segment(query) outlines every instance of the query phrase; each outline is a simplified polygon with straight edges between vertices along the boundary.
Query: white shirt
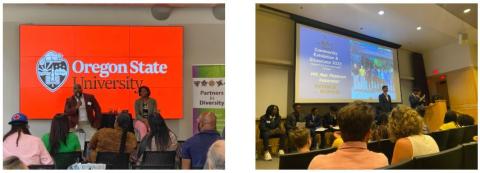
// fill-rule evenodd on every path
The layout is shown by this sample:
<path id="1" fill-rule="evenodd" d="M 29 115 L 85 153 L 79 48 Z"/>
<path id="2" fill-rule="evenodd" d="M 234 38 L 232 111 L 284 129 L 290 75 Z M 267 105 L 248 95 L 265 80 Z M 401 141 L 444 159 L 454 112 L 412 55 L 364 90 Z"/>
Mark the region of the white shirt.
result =
<path id="1" fill-rule="evenodd" d="M 88 118 L 86 109 L 86 105 L 85 100 L 83 94 L 80 98 L 80 100 L 82 103 L 82 104 L 79 108 L 79 121 L 88 121 Z M 77 100 L 77 102 L 79 102 L 78 98 L 76 98 Z"/>

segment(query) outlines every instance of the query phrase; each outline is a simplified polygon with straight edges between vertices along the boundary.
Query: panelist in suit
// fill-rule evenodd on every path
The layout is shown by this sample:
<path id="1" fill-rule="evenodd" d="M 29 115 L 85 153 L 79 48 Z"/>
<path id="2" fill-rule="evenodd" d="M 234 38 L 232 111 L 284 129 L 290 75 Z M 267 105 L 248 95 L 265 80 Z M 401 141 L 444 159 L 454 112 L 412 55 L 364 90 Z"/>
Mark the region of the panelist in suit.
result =
<path id="1" fill-rule="evenodd" d="M 310 150 L 312 150 L 316 149 L 317 141 L 315 138 L 316 135 L 315 130 L 320 127 L 321 127 L 323 121 L 321 115 L 320 117 L 319 112 L 317 108 L 312 108 L 311 113 L 305 117 L 306 125 L 306 127 L 310 130 L 310 134 L 312 142 L 311 143 Z M 324 140 L 324 138 L 322 138 L 322 143 Z M 323 132 L 322 134 L 324 134 Z"/>
<path id="2" fill-rule="evenodd" d="M 86 140 L 90 140 L 94 133 L 96 132 L 100 125 L 101 119 L 101 109 L 99 104 L 94 96 L 90 94 L 83 93 L 82 86 L 78 84 L 74 84 L 74 95 L 66 99 L 64 110 L 65 114 L 68 116 L 70 128 L 81 129 L 86 132 Z"/>
<path id="3" fill-rule="evenodd" d="M 379 105 L 380 111 L 385 113 L 389 113 L 393 108 L 390 95 L 388 93 L 388 86 L 385 85 L 381 87 L 383 92 L 378 96 L 379 101 Z"/>
<path id="4" fill-rule="evenodd" d="M 287 115 L 286 122 L 285 126 L 287 134 L 288 134 L 290 130 L 294 129 L 298 124 L 296 123 L 305 123 L 305 118 L 303 114 L 302 113 L 302 108 L 300 104 L 295 103 L 293 106 L 294 110 L 295 111 Z"/>
<path id="5" fill-rule="evenodd" d="M 414 88 L 412 93 L 409 97 L 409 101 L 410 101 L 411 108 L 415 109 L 419 106 L 423 105 L 425 102 L 425 95 L 421 96 L 421 92 L 420 89 L 416 88 Z"/>

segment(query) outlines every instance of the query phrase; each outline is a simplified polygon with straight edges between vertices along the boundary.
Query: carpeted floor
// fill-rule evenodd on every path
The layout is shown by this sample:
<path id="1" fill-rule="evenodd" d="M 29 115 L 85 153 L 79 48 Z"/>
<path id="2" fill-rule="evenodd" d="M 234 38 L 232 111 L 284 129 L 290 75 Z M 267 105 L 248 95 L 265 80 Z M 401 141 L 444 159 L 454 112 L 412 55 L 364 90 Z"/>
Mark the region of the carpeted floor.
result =
<path id="1" fill-rule="evenodd" d="M 277 157 L 272 157 L 272 159 L 271 161 L 267 161 L 262 158 L 257 159 L 256 162 L 256 169 L 259 170 L 263 169 L 278 170 L 279 166 L 279 158 Z"/>

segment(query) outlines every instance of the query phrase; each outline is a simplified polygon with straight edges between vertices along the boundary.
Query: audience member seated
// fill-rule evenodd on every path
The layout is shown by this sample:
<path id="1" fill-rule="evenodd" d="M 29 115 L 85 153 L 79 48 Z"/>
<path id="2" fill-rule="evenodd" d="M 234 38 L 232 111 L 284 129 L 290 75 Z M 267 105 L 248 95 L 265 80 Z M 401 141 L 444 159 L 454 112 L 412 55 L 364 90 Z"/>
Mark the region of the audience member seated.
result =
<path id="1" fill-rule="evenodd" d="M 299 127 L 301 128 L 296 128 L 292 130 L 291 131 L 289 134 L 289 141 L 292 141 L 295 146 L 298 153 L 305 153 L 310 152 L 310 148 L 312 141 L 310 133 L 306 128 L 303 128 Z"/>
<path id="2" fill-rule="evenodd" d="M 204 112 L 199 116 L 198 121 L 199 132 L 190 138 L 185 141 L 182 146 L 181 156 L 182 158 L 182 169 L 203 169 L 204 167 L 209 147 L 217 140 L 221 138 L 220 134 L 216 131 L 216 115 L 212 112 Z"/>
<path id="3" fill-rule="evenodd" d="M 422 127 L 423 134 L 427 134 L 430 133 L 430 129 L 429 129 L 427 124 L 424 118 L 425 114 L 426 111 L 424 106 L 418 106 L 416 109 L 417 113 L 422 117 L 423 121 L 423 129 Z"/>
<path id="4" fill-rule="evenodd" d="M 28 169 L 28 167 L 24 164 L 22 162 L 18 157 L 14 156 L 10 156 L 6 158 L 4 158 L 3 165 L 3 169 L 6 170 L 13 170 Z"/>
<path id="5" fill-rule="evenodd" d="M 371 169 L 383 167 L 388 165 L 388 159 L 384 154 L 372 152 L 367 149 L 367 142 L 369 138 L 371 125 L 374 121 L 375 114 L 375 110 L 365 102 L 359 101 L 354 101 L 354 102 L 340 109 L 337 119 L 340 129 L 342 138 L 344 142 L 336 151 L 336 152 L 325 155 L 318 155 L 310 162 L 309 169 Z"/>
<path id="6" fill-rule="evenodd" d="M 19 158 L 26 166 L 31 165 L 53 165 L 54 161 L 43 144 L 40 138 L 31 135 L 30 131 L 28 129 L 28 121 L 27 116 L 21 113 L 16 113 L 11 117 L 11 121 L 9 123 L 11 126 L 11 130 L 4 135 L 3 140 L 3 155 L 4 161 L 7 157 L 14 156 Z"/>
<path id="7" fill-rule="evenodd" d="M 98 152 L 112 152 L 127 153 L 131 153 L 135 150 L 137 143 L 134 133 L 130 132 L 131 124 L 131 120 L 128 113 L 122 113 L 116 117 L 115 128 L 103 128 L 97 131 L 92 138 L 89 143 L 91 151 L 90 157 L 90 161 L 95 162 L 96 160 L 96 156 Z"/>
<path id="8" fill-rule="evenodd" d="M 440 126 L 439 130 L 446 130 L 455 128 L 459 127 L 456 121 L 457 120 L 457 116 L 456 112 L 452 111 L 447 111 L 445 114 L 444 120 L 444 124 Z"/>
<path id="9" fill-rule="evenodd" d="M 311 144 L 310 150 L 313 150 L 317 148 L 317 141 L 315 137 L 316 135 L 315 130 L 320 127 L 321 127 L 322 123 L 322 118 L 319 114 L 319 112 L 317 108 L 312 108 L 311 113 L 305 117 L 306 125 L 307 129 L 308 127 L 310 131 L 311 141 L 312 141 Z M 322 140 L 324 140 L 323 138 Z"/>
<path id="10" fill-rule="evenodd" d="M 78 138 L 76 134 L 72 132 L 69 132 L 69 122 L 67 117 L 62 114 L 56 114 L 52 120 L 51 126 L 50 133 L 43 135 L 42 140 L 46 148 L 49 152 L 52 157 L 55 157 L 56 153 L 63 153 L 68 152 L 81 151 L 81 146 Z"/>
<path id="11" fill-rule="evenodd" d="M 285 139 L 286 137 L 285 130 L 281 128 L 281 118 L 279 114 L 279 111 L 278 106 L 274 105 L 269 105 L 264 115 L 260 117 L 260 125 L 259 123 L 260 136 L 262 140 L 263 143 L 264 157 L 265 160 L 272 160 L 272 158 L 269 151 L 270 150 L 269 145 L 269 139 L 275 137 L 279 137 L 280 148 L 279 153 L 282 154 L 284 153 L 285 145 Z"/>
<path id="12" fill-rule="evenodd" d="M 474 121 L 473 117 L 470 116 L 465 114 L 462 114 L 458 116 L 457 121 L 458 125 L 462 127 L 467 126 L 474 125 Z"/>
<path id="13" fill-rule="evenodd" d="M 344 142 L 341 136 L 341 132 L 336 131 L 336 132 L 333 133 L 334 139 L 334 140 L 331 147 L 334 148 L 339 148 Z"/>
<path id="14" fill-rule="evenodd" d="M 392 165 L 404 161 L 411 159 L 416 156 L 424 155 L 439 152 L 439 148 L 436 142 L 431 136 L 422 134 L 423 121 L 419 114 L 416 111 L 409 107 L 401 105 L 393 109 L 390 116 L 388 124 L 388 128 L 390 137 L 396 141 L 393 153 L 392 160 Z"/>
<path id="15" fill-rule="evenodd" d="M 137 163 L 139 166 L 143 159 L 143 155 L 145 151 L 177 151 L 178 142 L 176 136 L 167 126 L 162 116 L 158 113 L 154 113 L 153 115 L 148 116 L 148 122 L 150 127 L 150 131 L 146 135 L 141 141 L 139 146 L 134 154 L 131 155 L 131 161 Z M 177 156 L 178 158 L 178 153 Z"/>
<path id="16" fill-rule="evenodd" d="M 387 113 L 381 113 L 384 115 L 379 116 L 377 121 L 378 121 L 377 123 L 373 123 L 371 127 L 371 134 L 370 141 L 377 141 L 383 139 L 387 139 L 388 137 L 388 132 L 387 128 L 388 116 L 385 114 Z"/>
<path id="17" fill-rule="evenodd" d="M 212 144 L 208 151 L 207 156 L 207 160 L 205 164 L 205 169 L 215 169 L 224 170 L 225 168 L 225 141 L 223 140 L 218 140 Z"/>

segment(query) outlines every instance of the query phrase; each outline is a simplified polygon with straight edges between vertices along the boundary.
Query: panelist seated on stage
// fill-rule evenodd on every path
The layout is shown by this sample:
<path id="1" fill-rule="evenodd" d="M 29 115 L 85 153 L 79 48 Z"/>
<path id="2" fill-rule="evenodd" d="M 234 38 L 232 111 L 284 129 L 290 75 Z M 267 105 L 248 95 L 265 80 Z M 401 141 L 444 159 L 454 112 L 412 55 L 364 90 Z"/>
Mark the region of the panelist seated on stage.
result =
<path id="1" fill-rule="evenodd" d="M 425 155 L 439 152 L 439 148 L 435 140 L 430 136 L 422 133 L 423 125 L 423 121 L 417 111 L 407 106 L 402 105 L 393 109 L 389 118 L 388 123 L 388 129 L 390 138 L 395 139 L 395 145 L 392 158 L 392 165 L 404 161 L 409 160 L 416 156 Z"/>
<path id="2" fill-rule="evenodd" d="M 136 130 L 138 131 L 141 140 L 147 133 L 149 128 L 148 120 L 148 116 L 158 112 L 157 109 L 157 104 L 156 100 L 150 97 L 151 93 L 150 88 L 146 86 L 142 86 L 138 88 L 138 93 L 140 97 L 135 102 L 135 114 L 136 120 L 134 125 Z"/>
<path id="3" fill-rule="evenodd" d="M 17 156 L 26 166 L 33 165 L 53 165 L 54 161 L 43 144 L 40 138 L 32 135 L 29 130 L 27 116 L 21 113 L 17 113 L 12 116 L 11 121 L 7 123 L 11 125 L 11 130 L 4 135 L 3 140 L 3 160 L 11 156 Z"/>
<path id="4" fill-rule="evenodd" d="M 74 132 L 70 132 L 69 129 L 68 118 L 63 114 L 56 114 L 52 120 L 50 131 L 50 133 L 43 135 L 42 140 L 46 148 L 49 152 L 53 158 L 58 153 L 63 153 L 70 152 L 81 151 L 81 146 L 79 140 L 77 136 Z"/>
<path id="5" fill-rule="evenodd" d="M 311 138 L 311 146 L 310 148 L 311 150 L 316 149 L 317 144 L 317 140 L 315 140 L 315 136 L 316 136 L 315 130 L 320 127 L 321 127 L 323 119 L 324 118 L 319 115 L 319 112 L 317 108 L 312 108 L 311 113 L 305 117 L 306 125 L 307 128 L 309 129 Z M 324 140 L 323 138 L 322 140 Z"/>
<path id="6" fill-rule="evenodd" d="M 127 112 L 123 112 L 117 116 L 114 128 L 103 128 L 96 132 L 93 136 L 89 143 L 89 147 L 91 151 L 89 160 L 92 162 L 96 162 L 96 157 L 98 152 L 105 152 L 128 153 L 132 153 L 135 149 L 137 145 L 137 141 L 134 133 L 130 132 L 131 124 L 131 119 Z"/>
<path id="7" fill-rule="evenodd" d="M 269 141 L 270 138 L 277 137 L 279 138 L 280 147 L 279 154 L 284 154 L 285 144 L 285 139 L 287 136 L 284 129 L 281 128 L 281 117 L 279 114 L 279 109 L 277 105 L 269 105 L 267 108 L 266 113 L 260 117 L 259 129 L 260 131 L 260 139 L 261 137 L 263 143 L 264 159 L 267 160 L 273 160 L 269 151 L 270 150 Z"/>
<path id="8" fill-rule="evenodd" d="M 318 155 L 311 160 L 309 167 L 309 169 L 371 169 L 383 167 L 388 165 L 388 158 L 383 154 L 370 151 L 367 148 L 367 142 L 369 138 L 371 125 L 374 121 L 375 112 L 373 108 L 366 103 L 361 101 L 355 101 L 340 109 L 337 119 L 341 134 L 340 134 L 344 142 L 338 148 L 335 152 L 325 155 Z"/>
<path id="9" fill-rule="evenodd" d="M 297 127 L 304 126 L 305 124 L 305 117 L 303 114 L 303 110 L 301 105 L 296 103 L 293 106 L 294 112 L 291 113 L 287 115 L 285 126 L 287 134 L 290 130 L 291 130 Z"/>
<path id="10" fill-rule="evenodd" d="M 87 139 L 90 139 L 100 126 L 101 116 L 102 116 L 101 112 L 101 108 L 99 104 L 94 96 L 90 94 L 84 93 L 81 85 L 75 83 L 73 90 L 74 95 L 68 98 L 67 98 L 64 109 L 64 113 L 68 116 L 69 120 L 70 128 L 82 129 L 85 131 Z"/>

